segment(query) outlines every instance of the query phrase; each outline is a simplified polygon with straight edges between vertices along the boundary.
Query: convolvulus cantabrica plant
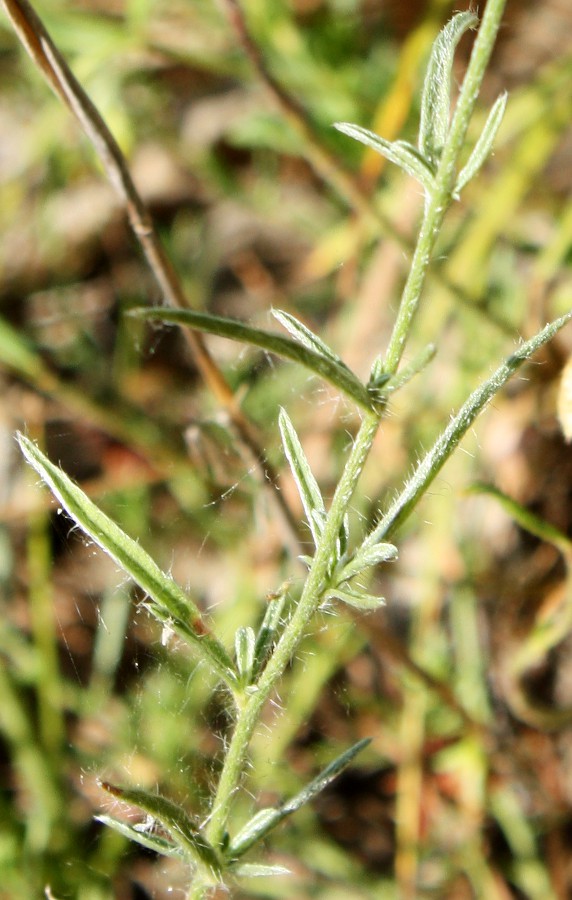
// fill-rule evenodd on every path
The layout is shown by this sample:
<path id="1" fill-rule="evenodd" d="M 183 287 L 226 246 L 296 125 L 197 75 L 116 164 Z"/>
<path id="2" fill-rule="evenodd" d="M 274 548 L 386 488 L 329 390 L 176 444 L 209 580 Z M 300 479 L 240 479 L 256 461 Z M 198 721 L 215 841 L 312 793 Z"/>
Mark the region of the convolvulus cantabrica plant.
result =
<path id="1" fill-rule="evenodd" d="M 347 606 L 365 615 L 385 602 L 369 589 L 373 569 L 390 564 L 398 556 L 398 528 L 412 512 L 475 419 L 518 368 L 564 326 L 572 314 L 558 318 L 518 347 L 463 403 L 371 529 L 357 538 L 349 529 L 348 511 L 391 396 L 432 361 L 431 346 L 406 366 L 401 364 L 423 291 L 426 275 L 445 215 L 489 156 L 505 110 L 506 94 L 497 99 L 473 148 L 466 148 L 468 128 L 504 10 L 505 0 L 488 0 L 458 97 L 451 98 L 454 51 L 464 33 L 480 24 L 472 11 L 456 14 L 437 37 L 431 53 L 423 87 L 417 145 L 398 140 L 391 142 L 355 124 L 337 123 L 337 130 L 377 151 L 420 183 L 425 200 L 421 223 L 392 331 L 386 348 L 372 361 L 369 381 L 365 384 L 323 340 L 290 314 L 275 309 L 275 318 L 288 334 L 263 331 L 232 320 L 180 308 L 162 264 L 166 262 L 152 239 L 136 197 L 125 191 L 132 221 L 147 241 L 147 251 L 171 307 L 136 308 L 129 314 L 140 319 L 175 324 L 193 332 L 208 333 L 253 345 L 302 366 L 340 391 L 358 409 L 361 422 L 330 503 L 325 500 L 294 426 L 285 408 L 276 413 L 284 453 L 298 490 L 313 543 L 313 551 L 300 557 L 306 569 L 302 590 L 294 603 L 286 587 L 269 600 L 262 618 L 238 629 L 232 647 L 213 631 L 205 613 L 147 553 L 89 499 L 84 492 L 23 433 L 18 438 L 22 452 L 78 526 L 111 557 L 144 592 L 144 606 L 169 634 L 175 633 L 220 682 L 232 725 L 215 788 L 205 809 L 188 811 L 166 797 L 137 788 L 101 783 L 110 796 L 142 810 L 152 825 L 142 828 L 105 814 L 100 820 L 150 850 L 185 861 L 190 867 L 189 900 L 206 900 L 221 884 L 230 889 L 244 876 L 288 876 L 285 867 L 268 865 L 258 847 L 281 821 L 317 796 L 368 744 L 367 738 L 348 748 L 298 793 L 276 806 L 259 809 L 237 830 L 230 830 L 231 812 L 238 792 L 245 789 L 249 747 L 266 706 L 279 689 L 281 679 L 320 610 Z M 45 41 L 40 48 L 52 81 L 89 132 L 94 132 L 93 113 L 79 93 L 61 87 L 68 83 L 58 56 Z M 103 154 L 115 179 L 124 185 L 125 173 L 104 147 Z"/>

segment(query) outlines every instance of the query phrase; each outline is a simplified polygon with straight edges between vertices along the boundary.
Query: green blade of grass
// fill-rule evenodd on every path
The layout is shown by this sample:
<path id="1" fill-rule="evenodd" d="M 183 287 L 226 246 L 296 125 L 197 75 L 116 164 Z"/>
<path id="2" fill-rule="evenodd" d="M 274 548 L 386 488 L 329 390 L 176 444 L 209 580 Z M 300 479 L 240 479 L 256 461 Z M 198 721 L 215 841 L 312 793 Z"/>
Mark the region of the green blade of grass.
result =
<path id="1" fill-rule="evenodd" d="M 541 540 L 551 544 L 569 561 L 572 556 L 572 541 L 557 528 L 536 515 L 498 489 L 491 485 L 479 483 L 471 487 L 471 493 L 486 494 L 495 498 L 506 512 L 520 527 Z"/>

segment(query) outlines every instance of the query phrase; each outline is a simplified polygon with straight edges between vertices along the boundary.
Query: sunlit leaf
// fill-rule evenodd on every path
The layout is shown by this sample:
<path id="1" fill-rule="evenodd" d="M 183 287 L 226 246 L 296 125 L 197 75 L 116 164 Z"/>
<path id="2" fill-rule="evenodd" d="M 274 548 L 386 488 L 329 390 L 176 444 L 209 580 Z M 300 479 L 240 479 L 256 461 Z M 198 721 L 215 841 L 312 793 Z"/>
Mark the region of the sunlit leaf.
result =
<path id="1" fill-rule="evenodd" d="M 325 597 L 328 600 L 337 600 L 361 611 L 373 611 L 385 605 L 384 598 L 371 594 L 356 587 L 347 585 L 349 586 L 331 588 L 326 592 Z"/>
<path id="2" fill-rule="evenodd" d="M 393 532 L 415 506 L 480 413 L 526 360 L 547 343 L 566 325 L 572 320 L 572 312 L 568 312 L 547 325 L 530 340 L 521 344 L 496 370 L 491 377 L 482 384 L 472 393 L 437 439 L 433 446 L 418 465 L 401 492 L 366 539 L 362 546 L 366 547 L 374 545 Z"/>
<path id="3" fill-rule="evenodd" d="M 343 566 L 338 575 L 339 583 L 346 581 L 355 576 L 368 569 L 385 562 L 396 559 L 398 552 L 396 547 L 390 543 L 381 543 L 358 549 L 352 558 Z"/>
<path id="4" fill-rule="evenodd" d="M 362 127 L 348 123 L 336 123 L 334 127 L 340 131 L 371 148 L 399 167 L 422 184 L 428 194 L 433 190 L 434 182 L 434 172 L 416 148 L 403 141 L 390 142 L 371 131 Z"/>
<path id="5" fill-rule="evenodd" d="M 493 486 L 485 484 L 474 484 L 470 490 L 474 493 L 487 494 L 497 500 L 508 515 L 523 529 L 541 540 L 551 544 L 569 560 L 572 556 L 572 540 L 559 529 L 535 514 L 520 503 Z"/>
<path id="6" fill-rule="evenodd" d="M 273 316 L 292 336 L 297 341 L 311 351 L 328 359 L 335 364 L 347 368 L 343 362 L 331 349 L 327 344 L 306 326 L 292 315 L 281 310 L 276 309 L 272 309 L 271 312 Z"/>
<path id="7" fill-rule="evenodd" d="M 240 675 L 245 683 L 249 683 L 252 676 L 255 654 L 256 637 L 252 628 L 248 626 L 237 629 L 235 636 L 235 652 L 237 667 Z"/>
<path id="8" fill-rule="evenodd" d="M 291 870 L 279 865 L 251 864 L 240 864 L 239 866 L 233 867 L 232 871 L 236 876 L 245 878 L 266 877 L 286 876 L 291 874 Z"/>
<path id="9" fill-rule="evenodd" d="M 434 42 L 425 76 L 422 96 L 419 135 L 419 148 L 424 158 L 433 166 L 437 166 L 449 130 L 451 101 L 451 80 L 453 60 L 456 47 L 463 34 L 468 30 L 476 26 L 478 19 L 474 13 L 469 11 L 456 14 L 443 28 Z"/>
<path id="10" fill-rule="evenodd" d="M 260 810 L 240 831 L 231 842 L 228 850 L 229 856 L 236 858 L 242 855 L 263 837 L 281 821 L 309 802 L 328 786 L 352 761 L 358 753 L 370 743 L 370 738 L 360 740 L 334 760 L 315 778 L 298 793 L 293 797 L 278 807 Z"/>
<path id="11" fill-rule="evenodd" d="M 196 605 L 168 575 L 163 572 L 141 546 L 131 538 L 90 500 L 84 492 L 58 467 L 51 463 L 35 444 L 23 435 L 18 433 L 17 437 L 23 454 L 59 500 L 71 517 L 89 537 L 105 551 L 152 599 L 146 604 L 162 623 L 170 625 L 191 643 L 230 686 L 236 683 L 233 665 L 224 648 L 209 631 Z"/>
<path id="12" fill-rule="evenodd" d="M 100 815 L 95 817 L 97 821 L 113 829 L 122 835 L 146 848 L 162 855 L 178 858 L 178 859 L 185 858 L 185 854 L 180 846 L 150 831 L 144 830 L 130 824 L 106 815 Z"/>
<path id="13" fill-rule="evenodd" d="M 148 320 L 179 324 L 206 333 L 218 335 L 229 339 L 259 347 L 266 351 L 298 363 L 333 385 L 353 400 L 361 407 L 367 410 L 372 409 L 372 400 L 365 386 L 330 350 L 325 356 L 323 352 L 317 352 L 298 340 L 292 340 L 274 332 L 263 331 L 234 320 L 186 309 L 173 309 L 161 307 L 142 307 L 129 310 L 129 315 Z"/>
<path id="14" fill-rule="evenodd" d="M 504 115 L 508 96 L 506 92 L 499 96 L 491 109 L 483 130 L 466 164 L 459 174 L 455 188 L 455 193 L 457 196 L 466 185 L 478 172 L 491 153 L 492 147 Z"/>
<path id="15" fill-rule="evenodd" d="M 281 409 L 279 416 L 279 424 L 285 453 L 298 488 L 299 493 L 316 546 L 321 536 L 326 515 L 326 511 L 319 487 L 309 465 L 293 425 L 284 409 Z"/>
<path id="16" fill-rule="evenodd" d="M 252 676 L 254 680 L 263 667 L 277 638 L 283 624 L 282 616 L 287 597 L 289 582 L 286 582 L 268 601 L 266 612 L 256 638 Z"/>
<path id="17" fill-rule="evenodd" d="M 201 832 L 199 828 L 181 807 L 167 798 L 139 789 L 131 789 L 118 787 L 102 781 L 101 786 L 110 794 L 125 803 L 139 808 L 157 820 L 188 859 L 207 865 L 215 873 L 219 873 L 221 869 L 220 861 L 216 852 Z"/>

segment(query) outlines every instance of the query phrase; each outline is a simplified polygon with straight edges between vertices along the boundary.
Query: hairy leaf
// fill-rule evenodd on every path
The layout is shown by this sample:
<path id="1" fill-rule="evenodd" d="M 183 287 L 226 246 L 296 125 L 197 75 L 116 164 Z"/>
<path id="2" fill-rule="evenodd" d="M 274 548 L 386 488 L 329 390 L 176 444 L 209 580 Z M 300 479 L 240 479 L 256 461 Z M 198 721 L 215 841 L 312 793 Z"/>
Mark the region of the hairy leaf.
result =
<path id="1" fill-rule="evenodd" d="M 480 413 L 495 395 L 529 357 L 554 337 L 572 318 L 572 311 L 550 323 L 528 341 L 521 344 L 497 369 L 492 375 L 472 393 L 438 438 L 436 442 L 417 467 L 399 495 L 367 538 L 362 546 L 372 546 L 393 533 L 398 526 L 408 515 L 415 506 Z"/>
<path id="2" fill-rule="evenodd" d="M 434 42 L 425 76 L 422 96 L 419 135 L 419 150 L 431 166 L 437 166 L 449 131 L 451 100 L 451 79 L 453 60 L 456 47 L 463 34 L 477 24 L 478 20 L 474 13 L 469 11 L 456 14 L 443 28 Z"/>
<path id="3" fill-rule="evenodd" d="M 499 96 L 492 107 L 482 132 L 466 164 L 459 174 L 455 188 L 455 195 L 459 195 L 461 191 L 466 185 L 478 172 L 490 154 L 495 139 L 503 118 L 508 96 L 506 92 Z"/>
<path id="4" fill-rule="evenodd" d="M 146 848 L 162 855 L 178 858 L 178 859 L 185 858 L 185 854 L 179 845 L 175 843 L 149 831 L 138 828 L 130 824 L 106 815 L 99 815 L 94 818 L 105 825 L 113 829 L 122 835 Z"/>
<path id="5" fill-rule="evenodd" d="M 201 832 L 199 827 L 187 814 L 184 810 L 171 800 L 156 794 L 140 789 L 133 789 L 117 787 L 106 782 L 101 782 L 101 786 L 109 793 L 123 802 L 138 807 L 158 821 L 189 860 L 208 866 L 215 873 L 220 873 L 221 865 L 217 853 Z"/>
<path id="6" fill-rule="evenodd" d="M 361 407 L 367 410 L 372 409 L 372 400 L 366 388 L 352 372 L 331 353 L 327 355 L 309 348 L 298 340 L 292 340 L 274 332 L 267 332 L 230 319 L 185 309 L 173 309 L 161 307 L 143 307 L 129 310 L 129 315 L 148 320 L 154 320 L 183 325 L 192 329 L 260 347 L 266 351 L 298 363 L 330 383 L 356 402 Z"/>
<path id="7" fill-rule="evenodd" d="M 274 309 L 270 310 L 273 316 L 292 336 L 297 341 L 311 351 L 328 359 L 334 364 L 347 368 L 343 362 L 331 349 L 327 344 L 306 326 L 292 315 L 281 310 Z"/>
<path id="8" fill-rule="evenodd" d="M 235 635 L 235 652 L 238 671 L 243 681 L 248 684 L 251 679 L 254 665 L 256 637 L 252 628 L 248 626 L 239 628 Z"/>
<path id="9" fill-rule="evenodd" d="M 282 820 L 296 811 L 310 801 L 328 786 L 351 762 L 359 752 L 370 743 L 370 738 L 360 740 L 333 761 L 315 778 L 298 793 L 288 801 L 278 807 L 260 810 L 240 831 L 231 842 L 228 851 L 230 857 L 236 858 L 244 854 L 247 850 L 261 839 Z"/>
<path id="10" fill-rule="evenodd" d="M 416 148 L 406 142 L 401 141 L 391 142 L 362 127 L 348 123 L 336 123 L 334 127 L 338 130 L 357 140 L 373 149 L 421 183 L 427 193 L 431 193 L 434 185 L 434 172 L 431 167 Z"/>
<path id="11" fill-rule="evenodd" d="M 397 548 L 392 543 L 380 543 L 372 546 L 367 546 L 362 549 L 358 549 L 354 555 L 343 567 L 337 575 L 338 583 L 346 581 L 367 569 L 388 561 L 396 559 L 398 554 Z"/>
<path id="12" fill-rule="evenodd" d="M 386 604 L 384 598 L 369 593 L 357 587 L 348 585 L 343 587 L 336 586 L 328 590 L 325 595 L 325 599 L 340 601 L 348 605 L 361 611 L 373 611 Z"/>
<path id="13" fill-rule="evenodd" d="M 309 465 L 293 425 L 284 409 L 281 409 L 279 416 L 279 424 L 285 453 L 295 480 L 316 546 L 320 539 L 326 516 L 326 511 L 319 487 Z"/>
<path id="14" fill-rule="evenodd" d="M 18 434 L 17 438 L 24 455 L 82 530 L 110 556 L 151 598 L 148 607 L 163 624 L 169 624 L 194 645 L 201 654 L 231 687 L 237 683 L 233 665 L 224 648 L 209 631 L 196 605 L 168 575 L 164 573 L 144 550 L 90 500 L 87 496 L 60 468 L 49 461 L 36 445 L 22 434 Z"/>

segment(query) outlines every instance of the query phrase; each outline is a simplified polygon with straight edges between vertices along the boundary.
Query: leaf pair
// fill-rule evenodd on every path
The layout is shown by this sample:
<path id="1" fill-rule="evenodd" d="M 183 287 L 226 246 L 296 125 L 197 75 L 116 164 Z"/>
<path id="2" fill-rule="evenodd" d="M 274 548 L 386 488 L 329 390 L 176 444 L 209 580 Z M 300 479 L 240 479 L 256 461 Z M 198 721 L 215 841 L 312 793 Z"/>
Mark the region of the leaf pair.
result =
<path id="1" fill-rule="evenodd" d="M 440 160 L 449 137 L 451 118 L 451 91 L 452 69 L 455 50 L 463 34 L 477 24 L 477 17 L 471 12 L 462 12 L 455 15 L 440 32 L 433 45 L 425 77 L 421 105 L 420 123 L 417 147 L 405 141 L 388 141 L 365 128 L 347 123 L 338 123 L 334 126 L 340 131 L 372 148 L 418 181 L 423 187 L 428 198 L 434 193 Z M 477 173 L 489 155 L 504 114 L 507 96 L 505 92 L 499 96 L 491 109 L 484 127 L 466 164 L 458 175 L 453 192 L 455 197 Z"/>
<path id="2" fill-rule="evenodd" d="M 257 633 L 249 626 L 239 628 L 235 635 L 235 656 L 239 679 L 242 687 L 247 688 L 254 684 L 269 656 L 277 638 L 282 621 L 282 615 L 286 600 L 289 582 L 285 582 L 273 596 L 269 597 L 264 617 Z"/>
<path id="3" fill-rule="evenodd" d="M 362 739 L 335 759 L 315 778 L 293 797 L 279 806 L 260 810 L 253 817 L 224 848 L 216 850 L 204 836 L 200 827 L 182 808 L 165 797 L 138 789 L 124 789 L 104 782 L 100 785 L 110 794 L 125 803 L 137 807 L 147 814 L 149 820 L 143 825 L 134 825 L 107 815 L 98 816 L 98 820 L 139 844 L 162 855 L 185 859 L 191 864 L 208 870 L 215 880 L 228 870 L 238 877 L 249 877 L 288 874 L 288 870 L 282 867 L 257 864 L 239 864 L 238 860 L 282 821 L 313 799 L 331 783 L 352 761 L 358 753 L 370 743 L 370 739 Z"/>

